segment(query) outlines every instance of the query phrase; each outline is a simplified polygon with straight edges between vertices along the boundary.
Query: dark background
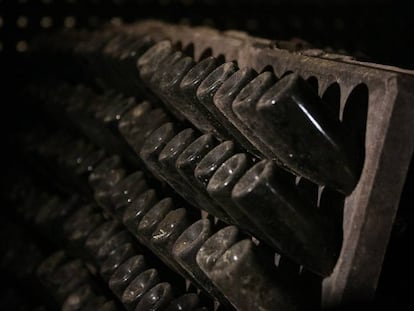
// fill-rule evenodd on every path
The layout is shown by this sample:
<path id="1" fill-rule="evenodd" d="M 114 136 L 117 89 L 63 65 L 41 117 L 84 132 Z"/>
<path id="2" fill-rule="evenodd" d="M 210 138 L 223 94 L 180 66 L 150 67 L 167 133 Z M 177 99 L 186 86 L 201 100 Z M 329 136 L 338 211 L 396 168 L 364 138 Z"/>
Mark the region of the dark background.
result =
<path id="1" fill-rule="evenodd" d="M 2 79 L 0 90 L 2 147 L 2 190 L 13 180 L 15 169 L 19 164 L 14 153 L 13 133 L 25 127 L 35 115 L 18 94 L 24 82 L 37 74 L 28 69 L 26 57 L 30 48 L 30 40 L 39 33 L 50 32 L 64 28 L 87 28 L 92 29 L 104 23 L 132 22 L 139 19 L 156 18 L 175 23 L 194 25 L 207 25 L 220 29 L 236 29 L 246 31 L 253 35 L 279 40 L 298 38 L 304 39 L 317 48 L 328 49 L 353 55 L 364 60 L 410 69 L 414 69 L 414 17 L 408 1 L 346 1 L 286 0 L 273 1 L 213 0 L 198 1 L 184 0 L 180 1 L 164 0 L 155 1 L 121 0 L 108 1 L 98 0 L 13 0 L 0 0 L 0 72 Z M 379 305 L 411 305 L 412 259 L 411 251 L 413 214 L 411 206 L 413 183 L 412 167 L 404 191 L 379 285 L 377 299 Z"/>
<path id="2" fill-rule="evenodd" d="M 254 35 L 281 40 L 299 37 L 309 42 L 316 47 L 323 48 L 329 47 L 356 55 L 364 55 L 376 62 L 395 65 L 407 68 L 414 68 L 413 51 L 413 38 L 412 33 L 414 22 L 412 11 L 409 6 L 409 1 L 387 0 L 358 0 L 347 1 L 333 0 L 329 1 L 315 0 L 280 0 L 276 1 L 262 0 L 253 1 L 239 0 L 158 0 L 154 1 L 144 0 L 1 0 L 0 4 L 0 42 L 1 58 L 16 55 L 16 48 L 23 41 L 29 41 L 36 33 L 58 29 L 63 27 L 92 28 L 111 20 L 116 23 L 121 19 L 125 22 L 146 18 L 158 18 L 176 23 L 183 23 L 196 25 L 205 24 L 221 29 L 238 29 L 247 31 Z M 26 25 L 22 27 L 22 17 L 27 19 Z"/>

